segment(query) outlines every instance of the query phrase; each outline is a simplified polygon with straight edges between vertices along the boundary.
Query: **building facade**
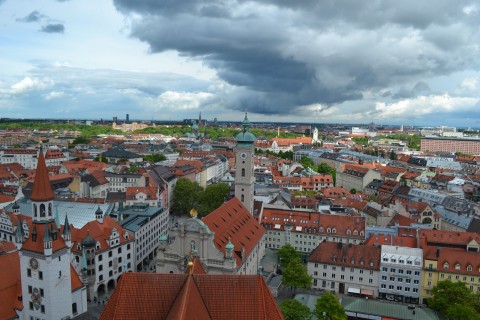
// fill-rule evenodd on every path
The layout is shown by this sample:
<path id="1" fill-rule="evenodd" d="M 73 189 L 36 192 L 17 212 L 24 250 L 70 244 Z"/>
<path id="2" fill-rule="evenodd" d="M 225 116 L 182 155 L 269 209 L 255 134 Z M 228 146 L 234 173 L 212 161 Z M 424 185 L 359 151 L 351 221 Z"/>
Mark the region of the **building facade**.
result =
<path id="1" fill-rule="evenodd" d="M 421 303 L 420 293 L 422 277 L 423 259 L 423 250 L 419 248 L 412 248 L 386 245 L 382 245 L 381 250 L 379 298 L 384 300 L 409 303 Z"/>

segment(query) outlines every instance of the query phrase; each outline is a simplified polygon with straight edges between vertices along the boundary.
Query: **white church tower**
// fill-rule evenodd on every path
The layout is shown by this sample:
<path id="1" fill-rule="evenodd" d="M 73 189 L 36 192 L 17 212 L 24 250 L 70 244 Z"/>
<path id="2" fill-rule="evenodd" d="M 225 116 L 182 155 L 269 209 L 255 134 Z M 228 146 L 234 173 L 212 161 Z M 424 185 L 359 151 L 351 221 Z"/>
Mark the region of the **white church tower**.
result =
<path id="1" fill-rule="evenodd" d="M 254 143 L 256 139 L 252 133 L 248 131 L 250 123 L 245 112 L 245 117 L 242 123 L 243 129 L 235 138 L 237 143 L 235 150 L 235 196 L 247 209 L 253 216 L 254 194 Z"/>
<path id="2" fill-rule="evenodd" d="M 70 261 L 70 230 L 68 226 L 62 231 L 55 222 L 53 208 L 54 193 L 50 185 L 44 156 L 40 149 L 33 189 L 30 199 L 32 203 L 32 217 L 33 223 L 32 230 L 29 235 L 23 230 L 17 231 L 15 242 L 19 250 L 22 288 L 23 302 L 22 319 L 62 319 L 73 318 L 78 311 L 82 312 L 83 306 L 76 306 L 83 301 L 72 302 L 72 291 Z"/>

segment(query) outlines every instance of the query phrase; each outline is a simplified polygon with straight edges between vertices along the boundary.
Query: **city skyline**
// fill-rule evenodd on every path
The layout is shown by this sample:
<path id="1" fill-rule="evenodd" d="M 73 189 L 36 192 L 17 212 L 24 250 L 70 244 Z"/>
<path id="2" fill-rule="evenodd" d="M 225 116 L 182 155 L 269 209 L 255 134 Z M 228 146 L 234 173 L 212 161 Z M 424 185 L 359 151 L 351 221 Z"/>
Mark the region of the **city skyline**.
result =
<path id="1" fill-rule="evenodd" d="M 74 1 L 26 1 L 0 0 L 0 41 L 2 45 L 0 85 L 0 117 L 23 118 L 72 118 L 109 119 L 130 114 L 132 119 L 174 120 L 193 118 L 201 112 L 203 118 L 233 120 L 247 110 L 252 121 L 316 123 L 369 123 L 435 126 L 480 127 L 479 61 L 479 7 L 475 1 L 427 1 L 420 3 L 408 1 L 394 4 L 345 1 L 326 3 L 308 1 L 302 4 L 276 1 L 202 1 L 164 2 L 115 0 L 97 3 Z"/>

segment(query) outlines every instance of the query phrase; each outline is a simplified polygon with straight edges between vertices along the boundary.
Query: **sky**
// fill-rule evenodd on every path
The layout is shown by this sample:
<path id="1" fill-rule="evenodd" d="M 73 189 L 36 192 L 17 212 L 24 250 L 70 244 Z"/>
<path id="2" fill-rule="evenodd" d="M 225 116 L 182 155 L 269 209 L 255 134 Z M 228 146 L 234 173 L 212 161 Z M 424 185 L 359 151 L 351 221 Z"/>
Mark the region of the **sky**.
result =
<path id="1" fill-rule="evenodd" d="M 0 117 L 21 118 L 124 119 L 127 112 L 131 119 L 158 120 L 178 120 L 198 117 L 199 113 L 207 120 L 241 120 L 246 111 L 251 121 L 274 121 L 320 123 L 368 123 L 436 126 L 441 125 L 480 128 L 480 2 L 456 0 L 404 0 L 400 1 L 312 0 L 295 1 L 279 0 L 101 0 L 0 0 Z"/>

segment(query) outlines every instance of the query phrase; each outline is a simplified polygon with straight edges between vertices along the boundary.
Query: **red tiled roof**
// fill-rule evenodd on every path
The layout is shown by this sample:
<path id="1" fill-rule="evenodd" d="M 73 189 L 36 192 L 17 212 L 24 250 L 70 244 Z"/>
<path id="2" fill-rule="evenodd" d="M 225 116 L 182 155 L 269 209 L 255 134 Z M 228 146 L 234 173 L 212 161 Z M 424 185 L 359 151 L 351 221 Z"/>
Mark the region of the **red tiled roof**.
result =
<path id="1" fill-rule="evenodd" d="M 388 245 L 399 246 L 404 247 L 417 248 L 417 242 L 415 237 L 403 237 L 387 235 L 372 235 L 366 240 L 365 245 L 369 246 L 380 245 Z"/>
<path id="2" fill-rule="evenodd" d="M 368 246 L 357 244 L 348 244 L 333 242 L 321 242 L 310 255 L 307 262 L 323 263 L 333 265 L 353 267 L 364 269 L 379 270 L 380 266 L 380 262 L 381 248 L 374 246 Z"/>
<path id="3" fill-rule="evenodd" d="M 72 241 L 74 244 L 72 247 L 72 251 L 77 252 L 81 252 L 81 250 L 78 250 L 76 244 L 81 243 L 86 238 L 88 234 L 96 241 L 101 245 L 98 251 L 102 251 L 107 249 L 110 247 L 108 241 L 114 227 L 119 234 L 119 241 L 121 245 L 134 239 L 133 235 L 129 233 L 128 239 L 125 239 L 124 235 L 127 231 L 123 228 L 120 225 L 116 220 L 108 216 L 104 216 L 103 223 L 100 223 L 96 220 L 90 221 L 80 229 L 76 229 L 72 228 Z M 93 218 L 93 212 L 92 215 Z"/>
<path id="4" fill-rule="evenodd" d="M 71 291 L 73 292 L 83 287 L 84 287 L 84 285 L 80 279 L 73 266 L 71 265 L 70 265 L 71 283 Z"/>
<path id="5" fill-rule="evenodd" d="M 22 245 L 22 250 L 24 250 L 44 254 L 44 240 L 43 242 L 45 231 L 47 225 L 50 229 L 55 222 L 50 222 L 47 224 L 41 223 L 37 223 L 33 224 L 33 228 L 35 228 L 37 235 L 36 241 L 33 241 L 32 234 L 34 229 L 30 229 L 29 236 Z M 57 236 L 56 240 L 52 240 L 52 252 L 56 252 L 63 249 L 67 248 L 65 242 L 61 236 L 61 229 L 57 231 Z"/>
<path id="6" fill-rule="evenodd" d="M 234 254 L 238 265 L 242 265 L 242 258 L 248 257 L 253 249 L 264 235 L 265 230 L 253 217 L 238 199 L 234 197 L 206 216 L 202 220 L 215 234 L 214 244 L 221 252 L 225 252 L 225 247 L 230 240 L 234 247 Z M 245 248 L 245 257 L 241 257 L 242 248 Z"/>
<path id="7" fill-rule="evenodd" d="M 33 188 L 30 200 L 35 201 L 48 201 L 54 199 L 54 193 L 50 184 L 49 177 L 46 165 L 44 156 L 42 151 L 40 149 L 39 155 Z"/>
<path id="8" fill-rule="evenodd" d="M 121 278 L 115 290 L 100 317 L 101 320 L 112 319 L 181 319 L 284 319 L 263 278 L 257 275 L 240 275 L 172 274 L 138 273 L 124 273 Z"/>
<path id="9" fill-rule="evenodd" d="M 14 252 L 0 255 L 0 319 L 11 319 L 17 317 L 16 309 L 21 310 L 23 307 L 21 300 L 22 294 L 21 287 L 20 264 L 19 256 L 17 251 Z"/>
<path id="10" fill-rule="evenodd" d="M 313 233 L 331 236 L 337 236 L 364 239 L 365 221 L 364 217 L 357 217 L 336 215 L 326 214 L 312 213 L 300 211 L 289 210 L 268 208 L 264 208 L 262 218 L 261 224 L 269 229 L 280 230 L 284 230 L 284 225 L 286 221 L 295 225 L 291 232 L 300 232 L 305 233 L 307 228 Z M 354 231 L 356 231 L 357 235 L 354 235 Z M 296 229 L 300 227 L 300 231 Z M 330 229 L 330 233 L 326 230 Z M 333 233 L 333 229 L 335 229 L 335 233 Z"/>
<path id="11" fill-rule="evenodd" d="M 425 259 L 434 260 L 438 261 L 437 268 L 438 272 L 452 273 L 465 275 L 480 276 L 480 256 L 478 252 L 469 252 L 463 249 L 444 247 L 440 248 L 429 246 L 424 249 L 424 255 Z M 469 272 L 469 265 L 471 269 Z"/>
<path id="12" fill-rule="evenodd" d="M 392 218 L 387 225 L 388 226 L 394 226 L 397 224 L 401 226 L 411 226 L 411 225 L 416 223 L 416 221 L 405 216 L 399 214 L 395 214 Z"/>

